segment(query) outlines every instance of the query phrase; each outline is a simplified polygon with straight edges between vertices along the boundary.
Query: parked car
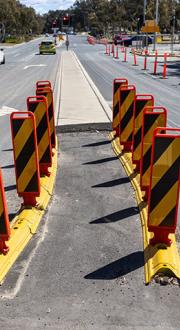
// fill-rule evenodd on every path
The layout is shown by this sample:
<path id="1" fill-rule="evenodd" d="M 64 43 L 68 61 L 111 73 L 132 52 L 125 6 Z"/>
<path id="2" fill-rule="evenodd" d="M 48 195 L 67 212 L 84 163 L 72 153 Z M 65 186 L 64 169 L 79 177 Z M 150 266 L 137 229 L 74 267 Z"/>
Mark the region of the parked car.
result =
<path id="1" fill-rule="evenodd" d="M 5 57 L 4 50 L 2 49 L 0 49 L 0 64 L 5 64 Z"/>
<path id="2" fill-rule="evenodd" d="M 54 41 L 42 41 L 40 45 L 39 46 L 39 54 L 47 53 L 48 54 L 56 54 L 56 50 Z"/>
<path id="3" fill-rule="evenodd" d="M 115 45 L 120 44 L 122 44 L 122 40 L 128 37 L 126 36 L 128 35 L 124 35 L 120 34 L 119 35 L 115 35 L 113 39 L 113 41 Z"/>
<path id="4" fill-rule="evenodd" d="M 144 35 L 138 35 L 140 36 L 135 35 L 133 36 L 130 37 L 130 36 L 121 40 L 121 44 L 124 44 L 124 46 L 131 46 L 133 41 L 142 41 L 142 42 L 145 47 L 146 41 L 146 36 Z M 152 44 L 153 40 L 153 38 L 149 36 L 148 37 L 148 44 Z"/>

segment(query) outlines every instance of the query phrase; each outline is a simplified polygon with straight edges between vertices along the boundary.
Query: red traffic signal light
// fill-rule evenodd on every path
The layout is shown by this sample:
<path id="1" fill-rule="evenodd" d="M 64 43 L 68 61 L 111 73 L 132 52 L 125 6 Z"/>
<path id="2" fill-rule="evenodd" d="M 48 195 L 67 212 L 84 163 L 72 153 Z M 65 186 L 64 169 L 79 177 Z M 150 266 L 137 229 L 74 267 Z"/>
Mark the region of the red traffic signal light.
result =
<path id="1" fill-rule="evenodd" d="M 69 25 L 69 16 L 64 16 L 63 19 L 63 25 L 67 25 L 65 26 Z"/>

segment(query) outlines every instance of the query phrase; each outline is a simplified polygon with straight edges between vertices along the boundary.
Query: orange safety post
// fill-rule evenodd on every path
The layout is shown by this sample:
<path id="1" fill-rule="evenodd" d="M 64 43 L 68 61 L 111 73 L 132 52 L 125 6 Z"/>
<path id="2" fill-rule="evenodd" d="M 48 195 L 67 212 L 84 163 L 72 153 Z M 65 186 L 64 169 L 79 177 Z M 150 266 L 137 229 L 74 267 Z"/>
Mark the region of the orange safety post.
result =
<path id="1" fill-rule="evenodd" d="M 27 98 L 27 105 L 28 111 L 30 111 L 35 115 L 36 123 L 37 144 L 38 146 L 39 163 L 40 171 L 40 175 L 45 175 L 50 176 L 50 173 L 48 168 L 52 166 L 52 150 L 50 132 L 50 126 L 48 112 L 48 106 L 46 97 L 41 95 L 42 96 L 32 96 Z"/>
<path id="2" fill-rule="evenodd" d="M 159 106 L 150 106 L 145 108 L 144 107 L 143 113 L 142 130 L 141 141 L 142 139 L 141 148 L 140 170 L 140 186 L 142 191 L 145 191 L 145 194 L 144 199 L 146 200 L 148 196 L 149 189 L 150 183 L 150 174 L 151 160 L 152 144 L 153 134 L 154 130 L 158 127 L 162 127 L 166 126 L 167 120 L 167 111 L 165 107 Z"/>
<path id="3" fill-rule="evenodd" d="M 108 55 L 109 57 L 111 52 L 110 51 L 110 45 L 109 43 L 108 51 Z"/>
<path id="4" fill-rule="evenodd" d="M 36 199 L 40 194 L 40 176 L 39 163 L 37 141 L 36 130 L 35 117 L 32 112 L 13 112 L 10 117 L 11 121 L 11 125 L 12 139 L 14 159 L 16 179 L 17 192 L 19 197 L 23 197 L 24 201 L 24 205 L 35 206 L 37 205 Z"/>
<path id="5" fill-rule="evenodd" d="M 120 122 L 119 126 L 120 144 L 124 146 L 124 151 L 131 151 L 132 146 L 133 132 L 133 125 L 134 107 L 135 101 L 136 89 L 134 85 L 122 85 L 120 88 L 120 101 L 119 118 L 119 122 Z"/>
<path id="6" fill-rule="evenodd" d="M 125 49 L 124 45 L 124 41 L 123 44 L 121 48 L 121 52 L 124 53 Z"/>
<path id="7" fill-rule="evenodd" d="M 127 48 L 125 46 L 124 53 L 124 61 L 122 62 L 127 62 Z"/>
<path id="8" fill-rule="evenodd" d="M 11 231 L 10 230 L 10 225 L 7 207 L 3 182 L 1 168 L 0 171 L 0 253 L 4 254 L 5 255 L 8 253 L 9 249 L 10 248 L 6 245 L 6 241 L 8 241 L 9 240 Z"/>
<path id="9" fill-rule="evenodd" d="M 132 65 L 137 66 L 137 59 L 135 49 L 134 48 L 132 49 L 134 60 L 134 64 Z"/>
<path id="10" fill-rule="evenodd" d="M 119 59 L 118 48 L 118 44 L 116 47 L 116 54 L 115 58 L 118 59 Z"/>
<path id="11" fill-rule="evenodd" d="M 154 97 L 150 94 L 137 94 L 135 97 L 134 111 L 133 122 L 133 134 L 132 153 L 132 160 L 133 164 L 136 164 L 136 171 L 140 171 L 141 150 L 142 138 L 142 130 L 143 114 L 143 110 L 148 107 L 150 106 L 154 106 Z"/>
<path id="12" fill-rule="evenodd" d="M 113 82 L 113 110 L 112 127 L 113 131 L 115 131 L 115 135 L 118 136 L 119 136 L 119 119 L 120 99 L 120 87 L 123 85 L 128 85 L 128 80 L 125 78 L 115 78 Z"/>
<path id="13" fill-rule="evenodd" d="M 164 53 L 164 59 L 163 72 L 163 79 L 166 79 L 167 77 L 166 72 L 167 74 L 167 53 Z"/>
<path id="14" fill-rule="evenodd" d="M 147 56 L 148 52 L 146 49 L 145 51 L 144 55 L 145 53 L 144 58 L 144 66 L 143 70 L 147 70 Z"/>
<path id="15" fill-rule="evenodd" d="M 158 127 L 153 133 L 152 149 L 150 179 L 150 185 L 148 203 L 148 231 L 154 233 L 154 237 L 149 242 L 153 245 L 161 243 L 170 246 L 172 242 L 170 238 L 168 237 L 170 233 L 175 233 L 177 225 L 179 197 L 180 183 L 180 128 L 174 128 Z"/>
<path id="16" fill-rule="evenodd" d="M 158 53 L 156 49 L 155 55 L 154 66 L 154 70 L 153 74 L 156 75 L 157 71 L 157 65 L 158 61 L 157 63 Z"/>
<path id="17" fill-rule="evenodd" d="M 40 88 L 36 89 L 36 95 L 41 95 L 46 97 L 47 98 L 48 108 L 48 112 L 50 127 L 51 142 L 52 148 L 55 148 L 56 144 L 56 133 L 55 126 L 54 109 L 54 105 L 53 92 L 51 88 L 47 87 L 45 88 Z"/>

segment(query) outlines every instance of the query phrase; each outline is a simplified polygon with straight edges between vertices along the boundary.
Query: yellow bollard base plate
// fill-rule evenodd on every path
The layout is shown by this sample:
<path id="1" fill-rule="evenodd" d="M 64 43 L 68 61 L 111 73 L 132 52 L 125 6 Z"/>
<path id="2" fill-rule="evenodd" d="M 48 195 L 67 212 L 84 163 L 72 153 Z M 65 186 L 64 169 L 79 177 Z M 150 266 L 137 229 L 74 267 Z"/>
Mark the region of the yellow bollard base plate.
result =
<path id="1" fill-rule="evenodd" d="M 19 213 L 13 220 L 11 224 L 11 235 L 10 239 L 7 243 L 8 248 L 9 246 L 9 251 L 7 255 L 0 255 L 0 285 L 4 280 L 6 275 L 27 244 L 36 232 L 38 226 L 46 209 L 53 192 L 53 188 L 54 186 L 57 169 L 57 146 L 54 150 L 53 163 L 51 168 L 49 168 L 49 172 L 51 173 L 50 177 L 45 176 L 40 179 L 41 187 L 41 192 L 40 196 L 36 199 L 38 203 L 36 207 L 25 207 L 27 208 L 22 207 Z M 56 146 L 57 144 L 57 138 L 56 140 Z"/>
<path id="2" fill-rule="evenodd" d="M 143 235 L 144 253 L 144 257 L 145 283 L 149 284 L 156 274 L 161 274 L 169 276 L 174 276 L 180 279 L 180 258 L 176 244 L 176 239 L 174 234 L 170 234 L 169 237 L 172 241 L 172 245 L 168 247 L 162 244 L 157 244 L 153 246 L 149 244 L 150 240 L 153 236 L 153 233 L 148 232 L 147 221 L 148 212 L 147 207 L 147 202 L 144 201 L 143 198 L 144 193 L 140 190 L 140 175 L 134 171 L 135 167 L 132 162 L 132 152 L 124 152 L 122 147 L 119 142 L 119 139 L 114 137 L 114 132 L 112 132 L 109 137 L 111 141 L 112 147 L 115 153 L 118 157 L 122 164 L 128 176 L 135 191 L 137 203 L 139 208 L 142 228 Z"/>

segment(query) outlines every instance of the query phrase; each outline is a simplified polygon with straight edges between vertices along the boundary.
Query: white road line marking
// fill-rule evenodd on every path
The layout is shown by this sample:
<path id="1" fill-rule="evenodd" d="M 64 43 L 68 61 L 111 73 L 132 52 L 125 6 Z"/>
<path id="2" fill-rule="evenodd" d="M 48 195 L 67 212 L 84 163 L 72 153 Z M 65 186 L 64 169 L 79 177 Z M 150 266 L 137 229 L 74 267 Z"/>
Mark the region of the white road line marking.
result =
<path id="1" fill-rule="evenodd" d="M 2 108 L 0 108 L 0 116 L 10 115 L 12 112 L 16 112 L 20 111 L 20 110 L 6 106 L 2 106 Z"/>
<path id="2" fill-rule="evenodd" d="M 28 65 L 24 67 L 24 71 L 25 70 L 32 67 L 44 67 L 48 66 L 44 64 L 39 64 L 37 65 Z"/>

